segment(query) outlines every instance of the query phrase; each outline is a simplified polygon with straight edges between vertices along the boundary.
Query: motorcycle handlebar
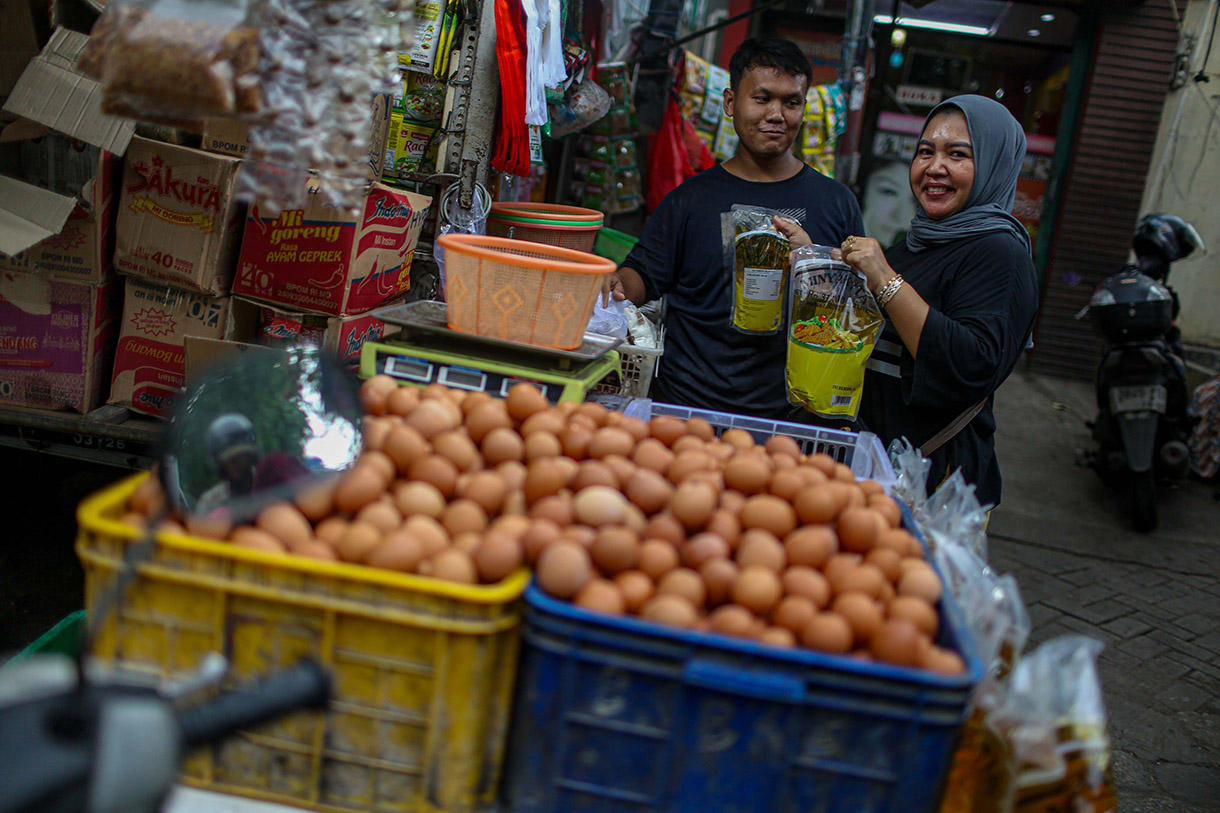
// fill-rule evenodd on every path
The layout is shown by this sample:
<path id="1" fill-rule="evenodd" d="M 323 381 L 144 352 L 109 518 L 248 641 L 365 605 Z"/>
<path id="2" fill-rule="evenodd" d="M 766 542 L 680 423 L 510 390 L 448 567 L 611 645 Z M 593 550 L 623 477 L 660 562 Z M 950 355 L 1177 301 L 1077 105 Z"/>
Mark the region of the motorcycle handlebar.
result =
<path id="1" fill-rule="evenodd" d="M 213 699 L 180 711 L 177 716 L 181 729 L 184 744 L 188 749 L 220 740 L 237 730 L 258 725 L 298 710 L 324 707 L 330 696 L 330 678 L 313 660 L 303 660 L 292 668 L 275 674 L 247 689 L 225 693 Z"/>

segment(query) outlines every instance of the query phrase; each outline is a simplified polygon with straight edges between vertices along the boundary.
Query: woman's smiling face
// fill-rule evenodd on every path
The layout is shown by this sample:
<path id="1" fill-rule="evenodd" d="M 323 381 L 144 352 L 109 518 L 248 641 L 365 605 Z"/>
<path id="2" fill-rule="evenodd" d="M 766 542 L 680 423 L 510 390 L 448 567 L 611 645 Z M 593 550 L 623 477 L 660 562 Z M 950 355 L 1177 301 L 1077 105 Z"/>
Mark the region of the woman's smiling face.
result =
<path id="1" fill-rule="evenodd" d="M 920 139 L 910 170 L 911 188 L 923 210 L 933 220 L 941 220 L 961 210 L 969 197 L 975 178 L 974 152 L 969 130 L 964 114 L 960 110 L 952 109 L 939 114 L 929 121 Z"/>

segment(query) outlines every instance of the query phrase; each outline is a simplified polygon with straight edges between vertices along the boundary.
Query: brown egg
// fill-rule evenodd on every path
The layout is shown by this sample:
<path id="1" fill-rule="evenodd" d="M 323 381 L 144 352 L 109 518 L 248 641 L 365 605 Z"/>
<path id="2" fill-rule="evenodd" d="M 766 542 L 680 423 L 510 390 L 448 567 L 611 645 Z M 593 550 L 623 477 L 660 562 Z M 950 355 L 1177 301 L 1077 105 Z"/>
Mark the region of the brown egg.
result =
<path id="1" fill-rule="evenodd" d="M 575 460 L 584 460 L 587 455 L 587 450 L 593 436 L 593 431 L 583 423 L 575 423 L 569 422 L 562 432 L 559 437 L 563 454 Z"/>
<path id="2" fill-rule="evenodd" d="M 808 621 L 800 634 L 801 641 L 806 647 L 818 651 L 836 654 L 846 653 L 850 651 L 853 643 L 854 635 L 852 628 L 846 619 L 834 612 L 820 612 Z"/>
<path id="3" fill-rule="evenodd" d="M 695 607 L 687 600 L 678 595 L 670 594 L 658 594 L 651 598 L 640 608 L 640 617 L 665 625 L 687 629 L 694 627 L 698 617 L 698 613 Z"/>
<path id="4" fill-rule="evenodd" d="M 247 526 L 243 526 L 234 529 L 229 537 L 229 541 L 236 546 L 271 553 L 287 553 L 287 548 L 277 537 L 259 529 Z"/>
<path id="5" fill-rule="evenodd" d="M 560 526 L 548 519 L 531 519 L 529 526 L 521 536 L 520 541 L 524 549 L 526 559 L 531 565 L 535 563 L 542 550 L 548 545 L 560 539 L 561 535 Z"/>
<path id="6" fill-rule="evenodd" d="M 703 417 L 696 416 L 691 418 L 685 422 L 685 432 L 706 441 L 712 440 L 715 436 L 714 430 L 710 423 Z"/>
<path id="7" fill-rule="evenodd" d="M 678 438 L 674 443 L 672 449 L 676 455 L 684 452 L 691 451 L 707 452 L 707 444 L 702 440 L 693 436 L 688 435 Z"/>
<path id="8" fill-rule="evenodd" d="M 452 537 L 451 547 L 455 548 L 473 556 L 476 549 L 482 544 L 483 538 L 482 534 L 474 532 L 463 532 Z"/>
<path id="9" fill-rule="evenodd" d="M 738 576 L 739 570 L 731 560 L 722 558 L 714 558 L 705 562 L 699 570 L 700 575 L 704 582 L 706 590 L 706 600 L 708 605 L 714 607 L 725 603 L 730 599 L 732 590 Z"/>
<path id="10" fill-rule="evenodd" d="M 296 495 L 294 501 L 297 508 L 309 521 L 316 522 L 323 520 L 334 512 L 334 492 L 338 482 L 337 478 L 330 477 L 318 484 L 309 486 Z"/>
<path id="11" fill-rule="evenodd" d="M 590 458 L 600 459 L 612 454 L 628 457 L 633 453 L 635 445 L 635 439 L 628 431 L 620 427 L 603 427 L 594 433 L 586 452 Z"/>
<path id="12" fill-rule="evenodd" d="M 432 577 L 448 581 L 466 584 L 477 584 L 477 571 L 471 556 L 466 552 L 453 548 L 449 548 L 438 553 L 431 557 L 432 571 Z"/>
<path id="13" fill-rule="evenodd" d="M 811 619 L 816 615 L 819 609 L 809 598 L 797 595 L 787 595 L 782 599 L 771 614 L 771 619 L 774 624 L 799 634 Z"/>
<path id="14" fill-rule="evenodd" d="M 782 595 L 782 587 L 778 575 L 771 569 L 760 566 L 752 566 L 741 569 L 731 592 L 733 601 L 760 615 L 769 613 L 779 601 Z"/>
<path id="15" fill-rule="evenodd" d="M 650 515 L 662 510 L 669 505 L 674 493 L 674 489 L 666 479 L 656 472 L 646 468 L 641 468 L 632 477 L 626 485 L 625 493 L 630 500 L 646 514 Z"/>
<path id="16" fill-rule="evenodd" d="M 794 500 L 798 492 L 805 487 L 804 477 L 794 468 L 778 471 L 773 475 L 769 488 L 769 492 L 779 498 L 790 503 Z M 782 459 L 792 460 L 785 456 Z"/>
<path id="17" fill-rule="evenodd" d="M 724 431 L 721 437 L 721 441 L 738 449 L 750 449 L 756 445 L 754 438 L 748 431 L 736 428 L 732 428 Z"/>
<path id="18" fill-rule="evenodd" d="M 799 445 L 796 440 L 788 436 L 780 435 L 774 435 L 766 441 L 765 447 L 767 452 L 775 456 L 782 455 L 787 456 L 798 462 L 803 456 Z"/>
<path id="19" fill-rule="evenodd" d="M 751 637 L 754 624 L 754 617 L 750 610 L 735 604 L 728 604 L 717 608 L 710 613 L 708 617 L 711 631 L 732 637 L 745 638 Z"/>
<path id="20" fill-rule="evenodd" d="M 604 457 L 601 462 L 605 463 L 614 472 L 620 483 L 628 483 L 640 468 L 628 458 L 620 455 L 611 454 Z"/>
<path id="21" fill-rule="evenodd" d="M 720 496 L 719 507 L 722 510 L 727 511 L 739 517 L 747 499 L 745 495 L 733 490 L 727 490 L 722 492 Z"/>
<path id="22" fill-rule="evenodd" d="M 724 468 L 724 480 L 727 487 L 746 495 L 751 495 L 759 493 L 765 490 L 772 476 L 768 463 L 755 455 L 745 454 L 737 454 L 728 460 Z"/>
<path id="23" fill-rule="evenodd" d="M 481 463 L 478 450 L 468 436 L 461 429 L 442 433 L 433 439 L 433 449 L 435 453 L 450 460 L 460 472 L 468 472 L 476 468 L 476 462 Z"/>
<path id="24" fill-rule="evenodd" d="M 657 583 L 657 593 L 662 594 L 672 594 L 680 596 L 697 608 L 702 607 L 706 600 L 706 587 L 700 575 L 695 571 L 688 568 L 680 567 L 670 571 L 660 578 Z"/>
<path id="25" fill-rule="evenodd" d="M 794 500 L 794 506 L 798 516 L 803 523 L 810 524 L 827 524 L 833 521 L 843 507 L 845 500 L 839 492 L 824 485 L 807 487 L 798 492 Z"/>
<path id="26" fill-rule="evenodd" d="M 855 484 L 855 477 L 850 467 L 842 463 L 836 463 L 833 472 L 832 478 L 846 483 L 851 484 Z"/>
<path id="27" fill-rule="evenodd" d="M 836 553 L 828 557 L 822 568 L 824 574 L 831 585 L 835 586 L 845 573 L 855 569 L 863 560 L 859 554 L 849 553 Z"/>
<path id="28" fill-rule="evenodd" d="M 450 407 L 435 400 L 425 400 L 420 402 L 406 419 L 408 424 L 415 429 L 426 439 L 430 441 L 443 433 L 457 428 L 460 424 L 460 416 L 455 417 L 454 412 Z"/>
<path id="29" fill-rule="evenodd" d="M 358 465 L 342 475 L 337 483 L 334 493 L 335 506 L 340 510 L 352 514 L 371 502 L 383 493 L 384 485 L 379 473 L 370 467 Z"/>
<path id="30" fill-rule="evenodd" d="M 629 529 L 618 527 L 605 527 L 600 529 L 590 548 L 590 554 L 593 562 L 602 573 L 611 576 L 636 567 L 639 561 L 640 545 L 637 534 Z"/>
<path id="31" fill-rule="evenodd" d="M 347 528 L 336 546 L 340 558 L 347 562 L 362 563 L 371 551 L 383 541 L 383 534 L 376 526 L 365 522 L 352 522 Z"/>
<path id="32" fill-rule="evenodd" d="M 405 572 L 414 572 L 424 557 L 424 550 L 418 539 L 404 529 L 399 529 L 386 535 L 373 547 L 368 551 L 361 561 L 370 566 Z"/>
<path id="33" fill-rule="evenodd" d="M 632 437 L 635 444 L 649 437 L 650 433 L 649 425 L 645 422 L 635 417 L 629 416 L 625 416 L 623 420 L 618 424 L 618 428 L 626 430 Z"/>
<path id="34" fill-rule="evenodd" d="M 474 472 L 459 491 L 459 496 L 474 502 L 489 516 L 495 515 L 502 505 L 507 494 L 507 489 L 502 478 L 498 473 L 489 471 Z"/>
<path id="35" fill-rule="evenodd" d="M 836 528 L 843 550 L 856 553 L 865 554 L 872 550 L 877 541 L 879 529 L 877 522 L 877 514 L 866 508 L 848 508 L 840 515 Z"/>
<path id="36" fill-rule="evenodd" d="M 521 424 L 520 433 L 528 442 L 529 437 L 537 433 L 545 433 L 555 437 L 558 444 L 558 438 L 563 432 L 567 425 L 566 420 L 556 412 L 548 410 L 544 410 L 533 415 Z"/>
<path id="37" fill-rule="evenodd" d="M 797 518 L 792 506 L 787 502 L 772 495 L 759 495 L 747 499 L 741 515 L 743 529 L 761 528 L 782 539 L 797 527 Z"/>
<path id="38" fill-rule="evenodd" d="M 437 455 L 429 455 L 412 463 L 408 471 L 408 480 L 428 483 L 433 486 L 446 498 L 451 498 L 456 492 L 458 473 L 456 466 L 447 458 Z"/>
<path id="39" fill-rule="evenodd" d="M 299 543 L 312 539 L 313 531 L 308 520 L 291 503 L 278 502 L 264 508 L 257 517 L 256 526 L 260 529 L 270 533 L 290 548 Z"/>
<path id="40" fill-rule="evenodd" d="M 713 559 L 721 558 L 726 559 L 730 557 L 730 550 L 728 544 L 720 537 L 714 534 L 705 532 L 693 537 L 681 547 L 681 555 L 683 564 L 687 567 L 699 571 L 705 563 Z"/>
<path id="41" fill-rule="evenodd" d="M 902 522 L 902 512 L 897 502 L 893 498 L 883 494 L 873 494 L 868 497 L 868 507 L 878 513 L 886 522 L 887 528 L 898 528 Z"/>
<path id="42" fill-rule="evenodd" d="M 667 541 L 676 548 L 686 541 L 687 535 L 685 528 L 667 510 L 650 518 L 641 534 L 644 539 L 661 539 Z"/>
<path id="43" fill-rule="evenodd" d="M 401 481 L 395 486 L 393 498 L 396 506 L 404 517 L 410 517 L 416 515 L 422 515 L 439 518 L 444 510 L 446 505 L 445 497 L 437 488 L 429 483 L 421 482 Z"/>
<path id="44" fill-rule="evenodd" d="M 348 521 L 341 517 L 333 516 L 323 520 L 314 528 L 314 535 L 318 540 L 336 547 L 348 527 Z"/>
<path id="45" fill-rule="evenodd" d="M 812 465 L 807 463 L 803 463 L 795 470 L 803 477 L 806 487 L 812 487 L 822 485 L 828 482 L 826 475 L 819 469 Z"/>
<path id="46" fill-rule="evenodd" d="M 383 444 L 386 437 L 395 424 L 390 418 L 370 416 L 366 415 L 362 422 L 363 448 L 369 450 L 381 450 Z"/>
<path id="47" fill-rule="evenodd" d="M 367 522 L 375 526 L 382 534 L 386 534 L 400 526 L 403 521 L 403 516 L 392 502 L 378 500 L 362 508 L 355 516 L 355 520 L 359 522 Z"/>
<path id="48" fill-rule="evenodd" d="M 480 580 L 485 583 L 495 583 L 505 578 L 524 563 L 524 554 L 522 544 L 509 536 L 499 533 L 489 532 L 472 555 L 473 560 Z"/>
<path id="49" fill-rule="evenodd" d="M 386 412 L 398 416 L 406 416 L 412 413 L 418 405 L 420 400 L 419 390 L 411 385 L 397 387 L 389 393 L 386 399 Z"/>
<path id="50" fill-rule="evenodd" d="M 646 574 L 639 570 L 627 570 L 614 577 L 614 582 L 623 596 L 626 612 L 635 613 L 655 594 L 655 586 L 652 580 Z"/>
<path id="51" fill-rule="evenodd" d="M 920 634 L 915 625 L 910 620 L 903 618 L 891 618 L 882 624 L 869 639 L 869 648 L 871 653 L 877 660 L 895 665 L 915 667 L 921 664 L 921 649 Z"/>
<path id="52" fill-rule="evenodd" d="M 600 578 L 593 578 L 578 592 L 573 601 L 575 605 L 592 611 L 616 615 L 622 615 L 626 610 L 626 601 L 622 592 L 615 582 Z"/>
<path id="53" fill-rule="evenodd" d="M 500 428 L 511 430 L 513 426 L 512 420 L 508 414 L 503 402 L 495 401 L 489 401 L 478 405 L 467 414 L 465 425 L 471 440 L 475 443 L 481 445 L 489 433 L 494 430 Z"/>
<path id="54" fill-rule="evenodd" d="M 589 554 L 583 546 L 572 542 L 556 541 L 546 546 L 538 558 L 536 571 L 539 586 L 550 595 L 563 599 L 572 599 L 593 577 L 593 568 Z"/>
<path id="55" fill-rule="evenodd" d="M 648 539 L 643 542 L 639 549 L 638 560 L 638 568 L 655 582 L 666 574 L 679 566 L 680 560 L 679 551 L 670 542 L 654 539 Z"/>
<path id="56" fill-rule="evenodd" d="M 557 493 L 566 486 L 567 476 L 563 467 L 556 464 L 557 460 L 534 460 L 527 467 L 523 489 L 527 502 L 531 504 L 538 500 Z"/>
<path id="57" fill-rule="evenodd" d="M 378 473 L 383 488 L 393 480 L 397 473 L 395 464 L 385 453 L 377 451 L 364 451 L 354 465 L 371 468 Z"/>
<path id="58" fill-rule="evenodd" d="M 578 491 L 591 485 L 599 485 L 617 489 L 620 485 L 618 478 L 612 469 L 603 462 L 595 460 L 589 460 L 580 464 L 577 474 L 570 483 L 571 490 Z"/>
<path id="59" fill-rule="evenodd" d="M 844 618 L 851 627 L 856 642 L 863 644 L 869 641 L 876 630 L 880 628 L 884 620 L 882 611 L 874 600 L 866 594 L 855 592 L 838 594 L 831 605 L 834 612 Z"/>
<path id="60" fill-rule="evenodd" d="M 560 495 L 554 495 L 541 498 L 530 507 L 529 516 L 533 519 L 546 519 L 554 523 L 561 528 L 565 528 L 574 522 L 575 516 L 571 497 L 566 494 Z"/>
<path id="61" fill-rule="evenodd" d="M 497 427 L 490 430 L 482 441 L 481 448 L 485 463 L 491 466 L 497 466 L 507 461 L 520 461 L 524 459 L 525 450 L 524 441 L 513 429 L 502 427 Z"/>
<path id="62" fill-rule="evenodd" d="M 931 671 L 946 675 L 957 675 L 966 671 L 965 663 L 959 655 L 949 650 L 936 646 L 931 646 L 923 653 L 922 666 Z"/>
<path id="63" fill-rule="evenodd" d="M 159 533 L 171 533 L 181 535 L 189 535 L 207 539 L 220 540 L 226 539 L 233 529 L 231 517 L 228 512 L 217 509 L 207 516 L 187 515 L 185 527 L 174 520 L 166 520 L 157 526 Z M 132 511 L 129 516 L 141 518 L 138 527 L 143 527 L 143 516 Z"/>
<path id="64" fill-rule="evenodd" d="M 464 416 L 469 416 L 476 409 L 484 404 L 491 403 L 495 400 L 488 393 L 479 391 L 473 391 L 465 394 L 461 399 L 459 405 Z"/>
<path id="65" fill-rule="evenodd" d="M 799 596 L 809 599 L 818 610 L 825 608 L 829 602 L 832 592 L 831 586 L 823 574 L 812 568 L 805 566 L 790 566 L 781 575 L 781 584 L 786 595 Z"/>
<path id="66" fill-rule="evenodd" d="M 788 535 L 783 542 L 789 564 L 820 568 L 832 553 L 837 551 L 838 541 L 834 531 L 828 526 L 809 525 L 801 528 Z"/>
<path id="67" fill-rule="evenodd" d="M 674 453 L 659 440 L 655 438 L 646 438 L 638 443 L 632 455 L 632 461 L 638 466 L 652 470 L 663 477 L 667 475 L 669 469 L 674 459 Z"/>
<path id="68" fill-rule="evenodd" d="M 683 421 L 675 417 L 662 415 L 654 417 L 649 421 L 649 429 L 651 436 L 667 446 L 672 446 L 674 442 L 686 434 L 687 429 Z"/>
<path id="69" fill-rule="evenodd" d="M 857 483 L 858 486 L 869 500 L 875 495 L 884 495 L 885 491 L 884 487 L 875 481 L 871 480 L 864 480 Z"/>
<path id="70" fill-rule="evenodd" d="M 765 567 L 778 573 L 786 566 L 787 562 L 784 547 L 774 535 L 761 529 L 751 529 L 742 535 L 735 557 L 738 567 L 745 568 L 755 566 Z"/>
<path id="71" fill-rule="evenodd" d="M 557 457 L 562 454 L 562 446 L 557 436 L 549 432 L 543 431 L 538 431 L 525 438 L 524 445 L 524 455 L 527 462 Z"/>
<path id="72" fill-rule="evenodd" d="M 526 383 L 518 383 L 510 389 L 505 401 L 509 415 L 517 422 L 523 422 L 533 415 L 549 408 L 549 403 L 546 398 L 538 388 Z"/>
<path id="73" fill-rule="evenodd" d="M 741 532 L 740 522 L 737 515 L 723 509 L 717 509 L 709 520 L 706 526 L 706 532 L 714 534 L 725 540 L 731 551 L 736 549 Z"/>
<path id="74" fill-rule="evenodd" d="M 426 559 L 431 559 L 436 553 L 450 545 L 450 538 L 444 528 L 437 520 L 421 515 L 417 515 L 406 520 L 402 527 L 416 537 L 423 548 Z"/>
<path id="75" fill-rule="evenodd" d="M 561 533 L 563 539 L 581 544 L 584 548 L 589 549 L 597 537 L 597 530 L 583 525 L 573 525 L 563 529 Z"/>
<path id="76" fill-rule="evenodd" d="M 915 541 L 913 536 L 902 528 L 883 532 L 878 535 L 875 547 L 893 550 L 901 557 L 908 557 L 911 544 Z"/>
<path id="77" fill-rule="evenodd" d="M 500 478 L 505 487 L 506 493 L 523 490 L 527 466 L 516 460 L 507 460 L 495 466 L 494 471 Z"/>
<path id="78" fill-rule="evenodd" d="M 785 648 L 791 648 L 796 646 L 797 640 L 796 636 L 793 631 L 780 627 L 767 627 L 758 637 L 759 642 L 766 645 Z"/>
<path id="79" fill-rule="evenodd" d="M 716 491 L 708 484 L 697 482 L 688 482 L 680 485 L 670 502 L 670 509 L 676 519 L 688 530 L 694 530 L 702 528 L 710 518 L 716 507 L 717 497 Z"/>
<path id="80" fill-rule="evenodd" d="M 911 621 L 921 633 L 929 637 L 934 637 L 938 629 L 938 617 L 935 608 L 923 599 L 913 595 L 898 595 L 891 599 L 886 606 L 886 618 L 905 619 Z"/>
<path id="81" fill-rule="evenodd" d="M 837 592 L 843 593 L 854 592 L 862 592 L 879 601 L 883 596 L 884 588 L 888 581 L 880 569 L 870 564 L 862 563 L 853 569 L 845 571 L 841 577 L 833 584 Z"/>
<path id="82" fill-rule="evenodd" d="M 865 562 L 878 568 L 885 576 L 888 581 L 892 583 L 896 582 L 901 573 L 901 557 L 892 549 L 876 545 L 865 557 Z"/>
<path id="83" fill-rule="evenodd" d="M 924 562 L 916 560 L 904 570 L 899 579 L 897 585 L 897 594 L 915 596 L 933 605 L 940 600 L 943 590 L 940 578 L 931 567 Z"/>
<path id="84" fill-rule="evenodd" d="M 713 458 L 704 451 L 683 451 L 676 455 L 667 472 L 667 479 L 676 485 L 681 484 L 692 475 L 696 473 L 709 470 L 715 462 Z"/>
<path id="85" fill-rule="evenodd" d="M 532 520 L 525 515 L 501 515 L 489 524 L 488 528 L 489 532 L 496 532 L 514 540 L 519 541 L 531 525 Z"/>
<path id="86" fill-rule="evenodd" d="M 592 486 L 577 493 L 573 501 L 573 506 L 576 518 L 581 523 L 595 528 L 621 522 L 625 516 L 627 503 L 626 498 L 617 490 L 603 486 Z"/>
<path id="87" fill-rule="evenodd" d="M 368 414 L 376 416 L 384 414 L 386 410 L 386 402 L 390 393 L 398 386 L 395 380 L 387 375 L 378 374 L 365 381 L 359 389 L 359 398 L 363 411 Z"/>
<path id="88" fill-rule="evenodd" d="M 451 538 L 464 533 L 482 533 L 486 528 L 488 520 L 486 512 L 474 500 L 464 499 L 458 499 L 449 504 L 440 519 L 442 525 Z"/>
<path id="89" fill-rule="evenodd" d="M 306 558 L 329 562 L 335 562 L 339 561 L 336 551 L 331 546 L 313 539 L 302 541 L 290 550 L 293 554 Z"/>

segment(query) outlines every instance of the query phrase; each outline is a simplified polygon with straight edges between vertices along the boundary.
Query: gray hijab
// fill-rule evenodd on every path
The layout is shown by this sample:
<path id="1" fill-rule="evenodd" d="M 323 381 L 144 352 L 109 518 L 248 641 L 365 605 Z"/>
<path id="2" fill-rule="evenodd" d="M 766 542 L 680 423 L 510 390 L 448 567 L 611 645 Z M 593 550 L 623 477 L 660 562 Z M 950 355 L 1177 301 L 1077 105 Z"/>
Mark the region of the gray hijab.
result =
<path id="1" fill-rule="evenodd" d="M 1026 151 L 1026 138 L 1020 125 L 1002 104 L 980 95 L 959 95 L 939 104 L 929 113 L 924 126 L 935 116 L 951 108 L 959 109 L 965 116 L 973 147 L 975 174 L 974 184 L 963 209 L 939 221 L 931 219 L 918 204 L 906 238 L 906 245 L 914 253 L 959 239 L 994 232 L 1009 232 L 1030 250 L 1030 238 L 1025 228 L 1011 213 L 1015 198 L 1016 184 Z"/>

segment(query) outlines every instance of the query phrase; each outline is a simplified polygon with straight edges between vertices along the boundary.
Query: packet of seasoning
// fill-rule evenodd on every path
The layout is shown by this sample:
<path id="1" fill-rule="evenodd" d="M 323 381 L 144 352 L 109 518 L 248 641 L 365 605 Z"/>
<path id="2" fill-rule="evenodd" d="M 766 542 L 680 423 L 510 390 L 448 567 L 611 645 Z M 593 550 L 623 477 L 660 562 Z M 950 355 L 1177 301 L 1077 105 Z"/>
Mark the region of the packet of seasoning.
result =
<path id="1" fill-rule="evenodd" d="M 207 0 L 185 4 L 156 0 L 138 5 L 131 3 L 111 3 L 95 27 L 89 42 L 78 59 L 78 69 L 101 82 L 103 93 L 102 112 L 132 116 L 174 124 L 194 122 L 207 117 L 221 118 L 257 114 L 263 109 L 263 95 L 259 76 L 260 44 L 259 29 L 246 23 L 248 3 Z"/>
<path id="2" fill-rule="evenodd" d="M 792 252 L 792 278 L 789 305 L 786 380 L 789 401 L 823 417 L 854 420 L 858 411 L 864 383 L 865 364 L 884 325 L 881 311 L 862 276 L 843 262 L 832 259 L 830 247 L 811 245 L 802 247 Z"/>
<path id="3" fill-rule="evenodd" d="M 747 334 L 772 334 L 779 331 L 783 315 L 783 294 L 788 263 L 789 241 L 774 228 L 773 221 L 776 211 L 759 207 L 736 204 L 731 208 L 732 234 L 732 246 L 727 248 L 732 257 L 733 279 L 733 302 L 731 324 L 734 329 Z"/>

